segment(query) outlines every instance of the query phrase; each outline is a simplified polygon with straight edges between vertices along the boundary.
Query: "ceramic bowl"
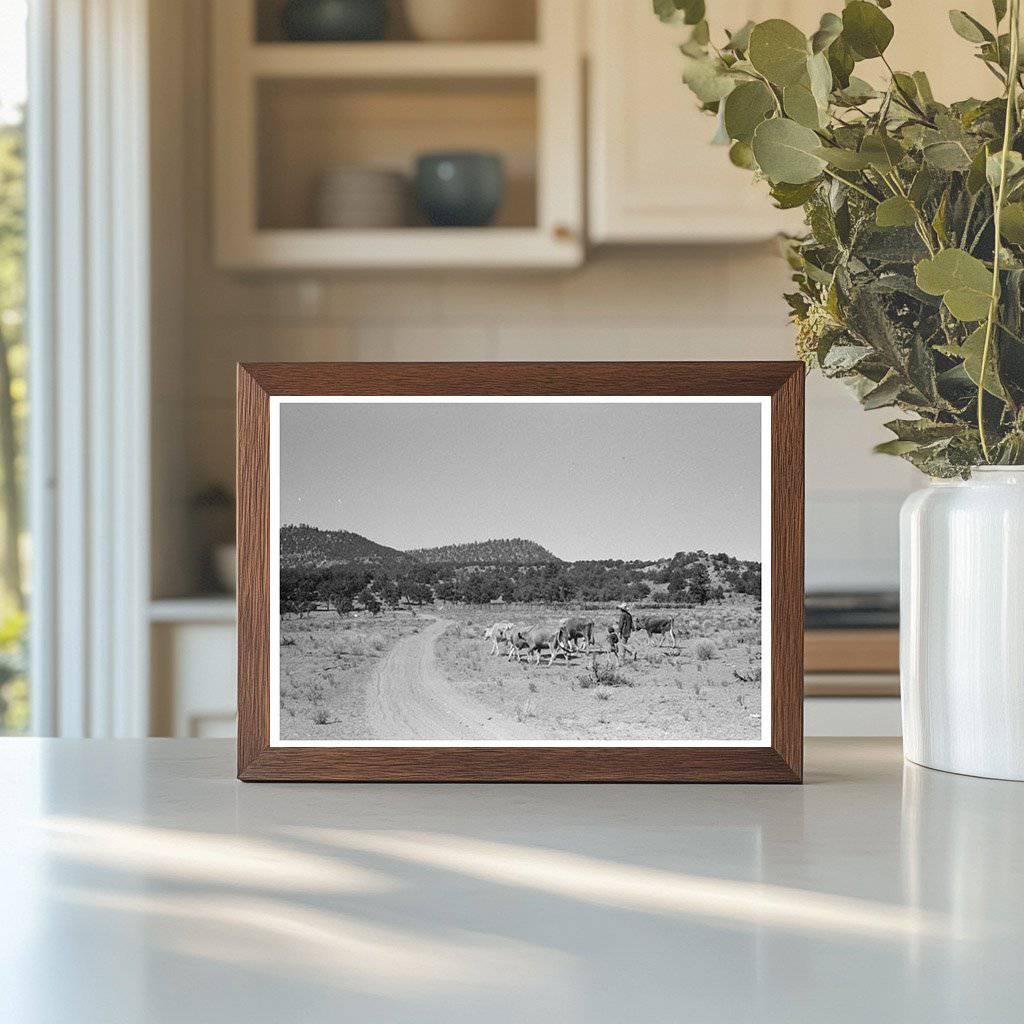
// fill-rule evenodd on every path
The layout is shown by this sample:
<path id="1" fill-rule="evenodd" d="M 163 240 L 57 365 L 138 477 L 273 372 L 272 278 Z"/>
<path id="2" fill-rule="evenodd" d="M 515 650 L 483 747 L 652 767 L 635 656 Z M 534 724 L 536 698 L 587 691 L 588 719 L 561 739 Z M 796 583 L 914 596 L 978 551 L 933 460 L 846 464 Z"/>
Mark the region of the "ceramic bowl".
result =
<path id="1" fill-rule="evenodd" d="M 336 169 L 325 174 L 319 184 L 314 201 L 316 225 L 323 228 L 395 228 L 405 226 L 409 219 L 409 183 L 405 176 L 397 172 L 357 167 Z"/>
<path id="2" fill-rule="evenodd" d="M 479 41 L 522 40 L 534 38 L 535 6 L 530 0 L 404 0 L 404 9 L 409 26 L 417 39 L 428 41 Z"/>
<path id="3" fill-rule="evenodd" d="M 282 29 L 286 38 L 293 41 L 311 42 L 360 41 L 376 40 L 382 38 L 387 26 L 387 0 L 287 0 L 281 12 Z"/>
<path id="4" fill-rule="evenodd" d="M 441 152 L 424 154 L 418 158 L 416 169 L 416 190 L 419 203 L 430 222 L 435 226 L 474 227 L 487 225 L 492 221 L 502 200 L 504 189 L 504 169 L 501 157 L 495 154 L 478 152 Z"/>

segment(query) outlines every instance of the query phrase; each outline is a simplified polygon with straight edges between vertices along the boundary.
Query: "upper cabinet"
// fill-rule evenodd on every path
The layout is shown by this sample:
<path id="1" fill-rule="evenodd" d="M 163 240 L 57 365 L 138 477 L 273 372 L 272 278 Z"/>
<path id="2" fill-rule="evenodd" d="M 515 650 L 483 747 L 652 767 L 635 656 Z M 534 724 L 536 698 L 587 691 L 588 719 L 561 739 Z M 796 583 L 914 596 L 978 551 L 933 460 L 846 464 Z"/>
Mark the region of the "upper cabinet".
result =
<path id="1" fill-rule="evenodd" d="M 588 16 L 589 50 L 589 221 L 591 238 L 596 242 L 712 242 L 765 238 L 800 225 L 799 212 L 781 213 L 770 205 L 765 184 L 753 184 L 751 174 L 730 164 L 726 148 L 709 144 L 716 131 L 715 120 L 698 110 L 694 98 L 682 82 L 679 44 L 687 38 L 689 27 L 662 24 L 653 13 L 650 0 L 589 0 Z M 709 4 L 709 18 L 726 19 L 725 27 L 736 28 L 748 21 L 779 17 L 816 28 L 822 5 L 808 0 L 732 0 L 727 4 Z"/>
<path id="2" fill-rule="evenodd" d="M 317 41 L 316 3 L 274 0 L 219 0 L 210 6 L 213 33 L 212 112 L 215 259 L 220 267 L 237 268 L 500 266 L 560 267 L 578 264 L 584 255 L 581 50 L 578 0 L 512 0 L 511 4 L 474 0 L 433 6 L 429 0 L 391 4 L 389 23 L 349 28 L 373 37 L 359 41 Z M 418 159 L 429 153 L 432 157 L 416 178 Z"/>
<path id="3" fill-rule="evenodd" d="M 726 148 L 709 145 L 716 128 L 714 119 L 700 112 L 689 90 L 682 83 L 678 45 L 687 38 L 689 28 L 662 24 L 653 13 L 650 0 L 590 0 L 587 12 L 589 71 L 588 162 L 590 238 L 595 242 L 707 242 L 766 238 L 784 230 L 800 230 L 802 213 L 773 209 L 764 184 L 753 183 L 751 174 L 729 164 Z M 887 56 L 896 69 L 926 70 L 938 100 L 993 96 L 999 85 L 973 56 L 971 46 L 953 33 L 943 6 L 937 8 L 920 0 L 901 0 L 886 10 L 897 31 Z M 841 11 L 843 3 L 805 0 L 731 0 L 708 4 L 713 33 L 774 17 L 785 18 L 810 35 L 825 10 Z M 992 10 L 989 0 L 972 0 L 956 5 L 991 24 Z M 887 76 L 879 61 L 858 65 L 858 75 L 877 81 Z"/>
<path id="4" fill-rule="evenodd" d="M 729 162 L 726 148 L 710 145 L 716 127 L 682 83 L 678 47 L 690 30 L 660 23 L 646 0 L 391 0 L 389 26 L 370 41 L 324 42 L 299 40 L 310 25 L 287 26 L 285 10 L 316 10 L 316 0 L 219 0 L 209 6 L 213 32 L 213 137 L 215 253 L 218 264 L 228 268 L 459 267 L 571 267 L 582 262 L 586 243 L 747 241 L 801 229 L 802 212 L 774 210 L 764 185 Z M 886 10 L 897 29 L 888 57 L 897 69 L 926 69 L 938 99 L 992 96 L 998 86 L 939 11 L 924 3 L 902 0 Z M 825 8 L 842 9 L 841 0 L 724 0 L 709 4 L 714 32 L 773 17 L 786 18 L 811 33 Z M 496 210 L 484 226 L 440 226 L 430 197 L 443 204 L 453 195 L 471 196 L 470 209 L 496 198 Z M 432 163 L 433 180 L 415 189 L 416 158 L 429 153 L 460 157 Z M 964 8 L 989 23 L 990 0 L 967 0 Z M 886 73 L 877 61 L 859 65 L 858 75 L 877 80 Z M 583 110 L 583 51 L 587 53 L 588 110 Z M 347 9 L 369 11 L 375 2 L 368 0 Z M 589 181 L 585 219 L 583 178 Z"/>

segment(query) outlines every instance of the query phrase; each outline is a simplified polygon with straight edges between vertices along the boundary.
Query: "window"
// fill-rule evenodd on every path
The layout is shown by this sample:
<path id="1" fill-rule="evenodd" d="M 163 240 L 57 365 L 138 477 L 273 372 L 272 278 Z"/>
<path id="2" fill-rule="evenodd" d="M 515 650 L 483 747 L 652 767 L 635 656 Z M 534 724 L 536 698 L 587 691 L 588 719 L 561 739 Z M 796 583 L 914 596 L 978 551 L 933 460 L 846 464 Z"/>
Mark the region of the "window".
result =
<path id="1" fill-rule="evenodd" d="M 25 517 L 25 471 L 24 442 L 27 419 L 25 319 L 25 259 L 26 243 L 25 196 L 26 26 L 27 4 L 22 0 L 0 0 L 0 734 L 20 734 L 29 728 L 29 690 L 26 666 L 27 622 L 26 565 L 29 549 Z"/>

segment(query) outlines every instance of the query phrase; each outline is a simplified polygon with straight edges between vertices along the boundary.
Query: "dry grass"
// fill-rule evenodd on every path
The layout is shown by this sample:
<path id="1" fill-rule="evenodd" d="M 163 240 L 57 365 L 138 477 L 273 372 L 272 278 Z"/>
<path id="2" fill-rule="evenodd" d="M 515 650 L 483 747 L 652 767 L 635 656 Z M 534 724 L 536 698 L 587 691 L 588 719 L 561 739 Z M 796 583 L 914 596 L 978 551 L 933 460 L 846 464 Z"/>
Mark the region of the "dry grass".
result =
<path id="1" fill-rule="evenodd" d="M 285 739 L 308 739 L 329 738 L 331 725 L 358 722 L 362 717 L 367 696 L 366 684 L 375 667 L 400 637 L 420 632 L 424 620 L 404 612 L 384 612 L 377 616 L 340 617 L 334 612 L 320 611 L 302 617 L 290 616 L 282 617 L 280 652 L 281 736 Z"/>

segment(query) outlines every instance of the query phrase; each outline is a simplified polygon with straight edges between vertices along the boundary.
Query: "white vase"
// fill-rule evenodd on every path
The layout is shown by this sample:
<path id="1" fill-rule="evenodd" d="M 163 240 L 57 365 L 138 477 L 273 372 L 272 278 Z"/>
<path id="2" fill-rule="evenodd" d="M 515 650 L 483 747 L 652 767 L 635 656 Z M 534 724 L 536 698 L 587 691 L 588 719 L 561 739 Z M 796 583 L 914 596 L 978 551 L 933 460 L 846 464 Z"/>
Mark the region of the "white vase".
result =
<path id="1" fill-rule="evenodd" d="M 928 767 L 963 774 L 1024 781 L 1024 467 L 985 467 L 975 469 L 970 480 L 936 481 L 907 498 L 901 513 L 901 595 L 900 660 L 904 753 L 909 760 Z"/>

